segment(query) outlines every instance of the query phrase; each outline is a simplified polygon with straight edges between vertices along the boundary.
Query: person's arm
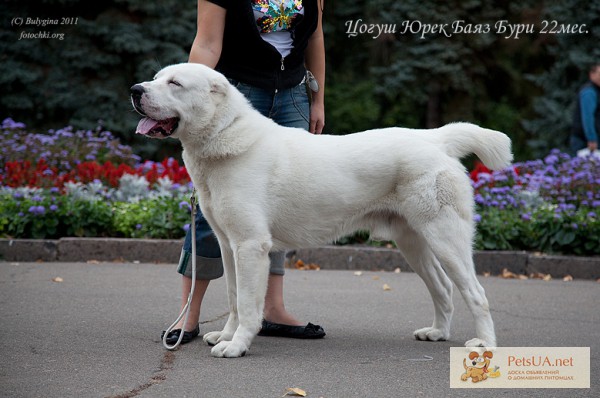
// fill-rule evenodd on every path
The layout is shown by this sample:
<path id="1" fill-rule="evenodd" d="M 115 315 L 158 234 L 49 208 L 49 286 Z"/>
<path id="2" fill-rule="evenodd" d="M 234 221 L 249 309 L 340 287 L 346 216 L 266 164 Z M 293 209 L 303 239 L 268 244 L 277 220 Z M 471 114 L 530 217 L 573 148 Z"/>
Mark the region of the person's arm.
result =
<path id="1" fill-rule="evenodd" d="M 195 38 L 190 51 L 189 60 L 190 63 L 200 63 L 213 68 L 217 65 L 220 57 L 222 48 L 226 13 L 226 9 L 208 1 L 204 0 L 198 0 L 197 11 L 197 30 Z"/>
<path id="2" fill-rule="evenodd" d="M 323 0 L 317 0 L 318 6 L 318 25 L 315 31 L 310 38 L 305 53 L 305 62 L 307 69 L 311 71 L 315 77 L 319 85 L 319 92 L 312 92 L 312 99 L 310 113 L 310 123 L 309 132 L 317 134 L 321 134 L 325 123 L 324 98 L 325 84 L 325 53 L 324 38 L 322 24 L 322 16 Z"/>
<path id="3" fill-rule="evenodd" d="M 598 98 L 595 91 L 592 89 L 587 89 L 582 91 L 580 95 L 581 113 L 582 125 L 587 141 L 587 146 L 590 151 L 594 151 L 598 149 L 598 133 L 595 127 L 595 111 L 598 104 Z"/>

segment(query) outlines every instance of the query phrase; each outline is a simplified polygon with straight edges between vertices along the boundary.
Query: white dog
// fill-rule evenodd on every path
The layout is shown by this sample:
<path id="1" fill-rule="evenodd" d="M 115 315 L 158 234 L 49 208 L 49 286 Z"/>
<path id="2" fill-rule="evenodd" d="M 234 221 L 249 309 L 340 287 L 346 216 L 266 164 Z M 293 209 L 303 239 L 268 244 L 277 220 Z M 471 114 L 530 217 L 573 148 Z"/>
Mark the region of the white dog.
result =
<path id="1" fill-rule="evenodd" d="M 261 325 L 269 265 L 268 252 L 325 244 L 358 230 L 369 230 L 374 238 L 395 241 L 412 268 L 424 281 L 433 299 L 435 310 L 433 325 L 413 332 L 417 340 L 448 340 L 453 309 L 451 281 L 455 283 L 474 317 L 477 337 L 467 342 L 467 346 L 496 346 L 496 339 L 488 302 L 483 288 L 477 280 L 472 259 L 473 219 L 473 191 L 459 158 L 474 152 L 491 169 L 507 167 L 512 159 L 510 139 L 504 134 L 466 123 L 457 123 L 431 130 L 392 128 L 368 131 L 344 136 L 312 135 L 300 129 L 281 127 L 252 108 L 246 99 L 221 74 L 202 65 L 186 63 L 163 68 L 151 81 L 132 86 L 132 101 L 136 110 L 145 117 L 138 125 L 137 133 L 157 138 L 173 137 L 182 141 L 184 162 L 199 193 L 201 210 L 216 234 L 221 250 L 228 287 L 230 314 L 223 331 L 207 333 L 203 339 L 213 346 L 211 355 L 219 357 L 244 356 Z"/>

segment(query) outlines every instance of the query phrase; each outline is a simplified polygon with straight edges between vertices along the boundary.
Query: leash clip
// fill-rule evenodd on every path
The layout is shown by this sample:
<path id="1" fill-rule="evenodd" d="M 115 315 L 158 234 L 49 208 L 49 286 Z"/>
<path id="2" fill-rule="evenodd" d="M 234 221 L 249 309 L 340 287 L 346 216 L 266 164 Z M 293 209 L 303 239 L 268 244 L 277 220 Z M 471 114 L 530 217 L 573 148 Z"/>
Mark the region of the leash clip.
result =
<path id="1" fill-rule="evenodd" d="M 196 198 L 196 190 L 194 187 L 191 195 L 190 198 L 190 202 L 192 209 L 192 211 L 193 213 L 196 206 L 197 203 Z"/>

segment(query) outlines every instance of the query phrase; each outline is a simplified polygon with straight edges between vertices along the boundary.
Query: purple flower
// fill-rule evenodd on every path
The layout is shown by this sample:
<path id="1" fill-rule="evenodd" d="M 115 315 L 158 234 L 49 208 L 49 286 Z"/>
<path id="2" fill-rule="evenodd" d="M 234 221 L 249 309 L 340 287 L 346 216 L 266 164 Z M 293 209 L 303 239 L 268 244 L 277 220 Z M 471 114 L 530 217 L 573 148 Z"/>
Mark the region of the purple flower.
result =
<path id="1" fill-rule="evenodd" d="M 140 230 L 142 228 L 142 224 L 136 224 L 136 229 Z"/>
<path id="2" fill-rule="evenodd" d="M 183 230 L 186 232 L 189 230 L 190 226 L 190 224 L 188 223 L 183 226 Z"/>
<path id="3" fill-rule="evenodd" d="M 33 214 L 36 215 L 41 215 L 45 214 L 45 207 L 43 206 L 31 206 L 28 211 Z"/>
<path id="4" fill-rule="evenodd" d="M 10 118 L 6 118 L 8 119 L 3 120 L 2 125 L 2 129 L 21 129 L 26 127 L 25 124 L 17 122 Z"/>
<path id="5" fill-rule="evenodd" d="M 54 212 L 55 211 L 59 210 L 58 209 L 58 206 L 53 204 L 53 205 L 50 206 L 49 209 Z"/>
<path id="6" fill-rule="evenodd" d="M 525 214 L 521 214 L 521 219 L 525 221 L 530 221 L 531 219 L 531 214 L 529 213 L 523 213 Z"/>
<path id="7" fill-rule="evenodd" d="M 552 165 L 558 162 L 559 160 L 558 156 L 557 156 L 553 154 L 548 156 L 544 159 L 544 160 L 546 164 L 551 165 Z"/>

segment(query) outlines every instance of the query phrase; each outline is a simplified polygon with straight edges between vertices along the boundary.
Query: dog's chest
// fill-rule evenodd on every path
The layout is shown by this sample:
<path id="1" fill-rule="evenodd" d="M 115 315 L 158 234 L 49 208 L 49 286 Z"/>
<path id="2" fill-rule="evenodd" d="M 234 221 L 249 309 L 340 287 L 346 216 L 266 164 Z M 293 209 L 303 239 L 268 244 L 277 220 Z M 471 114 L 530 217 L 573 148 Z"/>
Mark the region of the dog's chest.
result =
<path id="1" fill-rule="evenodd" d="M 182 157 L 187 170 L 192 180 L 192 182 L 201 200 L 205 201 L 209 201 L 211 197 L 211 192 L 208 182 L 208 168 L 200 162 L 195 159 L 189 152 L 184 150 L 182 154 Z"/>

